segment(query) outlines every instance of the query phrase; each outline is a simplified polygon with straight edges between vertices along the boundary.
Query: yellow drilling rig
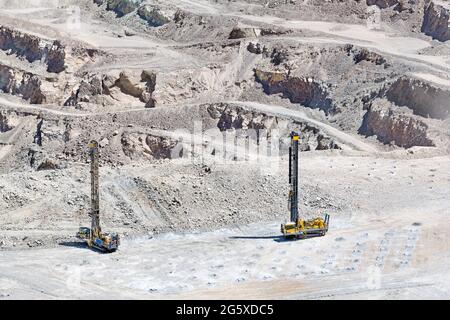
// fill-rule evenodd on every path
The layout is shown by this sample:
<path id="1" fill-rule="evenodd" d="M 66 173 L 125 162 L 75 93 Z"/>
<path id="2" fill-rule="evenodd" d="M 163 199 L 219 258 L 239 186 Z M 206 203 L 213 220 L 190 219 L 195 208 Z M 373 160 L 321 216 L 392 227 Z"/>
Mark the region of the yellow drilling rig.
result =
<path id="1" fill-rule="evenodd" d="M 90 141 L 89 148 L 91 164 L 91 168 L 90 172 L 91 176 L 91 228 L 81 227 L 77 233 L 77 237 L 86 241 L 89 247 L 94 248 L 103 252 L 113 252 L 117 250 L 120 242 L 118 234 L 102 233 L 100 225 L 99 206 L 99 146 L 97 141 Z"/>
<path id="2" fill-rule="evenodd" d="M 289 181 L 290 187 L 289 198 L 290 222 L 281 225 L 281 231 L 286 239 L 303 239 L 318 236 L 324 236 L 328 230 L 330 216 L 326 213 L 324 218 L 317 218 L 310 220 L 304 220 L 299 218 L 298 211 L 298 154 L 300 135 L 292 131 L 291 136 L 291 145 L 289 151 Z"/>

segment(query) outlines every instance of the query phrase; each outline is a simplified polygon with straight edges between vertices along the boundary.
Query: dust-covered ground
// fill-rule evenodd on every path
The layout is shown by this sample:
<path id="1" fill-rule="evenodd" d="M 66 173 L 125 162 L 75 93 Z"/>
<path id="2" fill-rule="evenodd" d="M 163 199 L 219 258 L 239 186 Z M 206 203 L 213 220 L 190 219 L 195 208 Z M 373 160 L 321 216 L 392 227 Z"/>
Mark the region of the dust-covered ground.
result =
<path id="1" fill-rule="evenodd" d="M 346 188 L 356 206 L 332 215 L 330 231 L 325 237 L 286 242 L 279 234 L 279 223 L 255 223 L 232 228 L 221 228 L 213 232 L 175 233 L 126 239 L 115 254 L 103 254 L 92 251 L 77 242 L 61 242 L 57 248 L 45 249 L 3 251 L 0 261 L 2 297 L 7 299 L 28 298 L 71 298 L 164 299 L 169 298 L 194 299 L 280 299 L 284 298 L 333 299 L 440 299 L 449 297 L 448 265 L 450 261 L 449 248 L 448 190 L 450 182 L 449 158 L 435 158 L 416 160 L 345 157 L 338 156 L 324 159 L 315 157 L 305 159 L 302 171 L 304 179 L 317 181 L 321 180 L 338 194 L 344 194 Z M 107 269 L 108 273 L 98 271 Z"/>
<path id="2" fill-rule="evenodd" d="M 450 53 L 449 6 L 447 1 L 227 1 L 187 0 L 181 1 L 73 0 L 7 1 L 0 3 L 0 299 L 128 298 L 141 299 L 193 298 L 388 299 L 450 298 L 447 267 L 450 257 L 448 242 L 450 165 Z M 289 217 L 287 206 L 289 133 L 294 130 L 300 133 L 300 210 L 303 218 L 331 214 L 330 232 L 324 237 L 289 243 L 280 238 L 279 225 Z M 79 226 L 89 226 L 90 189 L 87 144 L 93 138 L 100 142 L 101 221 L 103 230 L 118 232 L 123 240 L 118 252 L 107 255 L 88 250 L 73 237 Z"/>

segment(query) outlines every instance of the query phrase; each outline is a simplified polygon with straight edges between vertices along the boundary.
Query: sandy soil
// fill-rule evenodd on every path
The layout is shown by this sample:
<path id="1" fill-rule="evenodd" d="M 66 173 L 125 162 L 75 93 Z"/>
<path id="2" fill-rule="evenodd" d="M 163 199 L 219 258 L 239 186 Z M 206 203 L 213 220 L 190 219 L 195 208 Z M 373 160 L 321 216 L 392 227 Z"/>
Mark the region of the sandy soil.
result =
<path id="1" fill-rule="evenodd" d="M 450 157 L 402 160 L 377 157 L 341 156 L 329 158 L 309 157 L 302 161 L 301 173 L 302 179 L 314 179 L 330 185 L 347 185 L 350 181 L 356 189 L 354 196 L 361 205 L 331 217 L 331 228 L 326 237 L 299 241 L 284 241 L 279 234 L 279 222 L 253 224 L 203 233 L 174 234 L 170 233 L 149 239 L 145 237 L 125 240 L 118 252 L 109 255 L 93 252 L 79 243 L 62 243 L 58 248 L 20 251 L 3 251 L 0 260 L 0 286 L 3 299 L 26 298 L 78 298 L 83 299 L 100 298 L 165 299 L 169 298 L 278 299 L 284 298 L 329 299 L 352 298 L 375 299 L 424 299 L 445 298 L 449 296 L 448 270 L 447 266 L 450 261 L 448 234 L 449 217 L 447 192 L 450 182 Z"/>

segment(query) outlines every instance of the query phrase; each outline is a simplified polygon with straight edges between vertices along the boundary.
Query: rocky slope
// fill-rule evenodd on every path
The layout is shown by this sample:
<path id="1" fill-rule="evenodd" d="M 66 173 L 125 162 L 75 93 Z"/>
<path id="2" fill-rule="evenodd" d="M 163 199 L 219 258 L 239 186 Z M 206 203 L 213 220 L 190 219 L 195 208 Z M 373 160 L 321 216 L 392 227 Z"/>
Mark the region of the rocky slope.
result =
<path id="1" fill-rule="evenodd" d="M 430 39 L 444 34 L 445 15 L 431 13 L 442 4 L 419 1 L 234 1 L 185 1 L 67 0 L 58 7 L 47 1 L 45 10 L 29 1 L 18 6 L 10 1 L 0 4 L 0 170 L 1 177 L 0 226 L 4 247 L 49 245 L 60 239 L 69 239 L 78 225 L 88 222 L 87 144 L 95 138 L 101 147 L 102 200 L 106 226 L 129 235 L 166 231 L 203 230 L 234 224 L 280 219 L 286 215 L 286 165 L 290 131 L 300 132 L 302 157 L 319 159 L 375 156 L 384 157 L 414 157 L 440 155 L 450 152 L 449 111 L 448 43 Z M 343 187 L 336 194 L 333 187 L 311 176 L 302 185 L 303 214 L 310 215 L 323 206 L 337 214 L 344 208 L 354 205 Z M 68 5 L 78 5 L 82 14 L 78 31 L 68 29 L 64 19 Z M 381 9 L 382 29 L 373 31 L 367 27 L 368 9 L 373 4 Z M 25 241 L 21 235 L 25 229 L 34 231 Z M 274 162 L 281 171 L 273 169 Z M 420 33 L 421 24 L 427 27 Z"/>

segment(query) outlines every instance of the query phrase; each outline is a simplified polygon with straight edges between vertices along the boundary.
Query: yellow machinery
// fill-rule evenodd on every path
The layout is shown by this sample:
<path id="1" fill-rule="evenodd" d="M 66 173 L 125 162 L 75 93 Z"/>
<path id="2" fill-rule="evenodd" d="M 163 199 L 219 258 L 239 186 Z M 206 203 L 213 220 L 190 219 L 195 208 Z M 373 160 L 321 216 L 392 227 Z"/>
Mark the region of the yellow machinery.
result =
<path id="1" fill-rule="evenodd" d="M 81 227 L 77 235 L 78 238 L 86 240 L 89 247 L 94 248 L 103 252 L 113 252 L 117 250 L 120 242 L 118 234 L 102 233 L 100 225 L 99 206 L 99 150 L 97 141 L 92 141 L 89 145 L 91 164 L 91 210 L 91 228 Z"/>
<path id="2" fill-rule="evenodd" d="M 290 222 L 281 225 L 281 231 L 286 239 L 296 239 L 300 238 L 302 239 L 317 236 L 324 236 L 328 230 L 330 216 L 327 213 L 324 218 L 317 218 L 310 220 L 304 220 L 299 218 L 298 213 L 298 150 L 300 137 L 297 133 L 293 132 L 291 134 L 291 146 L 289 150 L 289 179 L 290 187 L 289 198 Z"/>

